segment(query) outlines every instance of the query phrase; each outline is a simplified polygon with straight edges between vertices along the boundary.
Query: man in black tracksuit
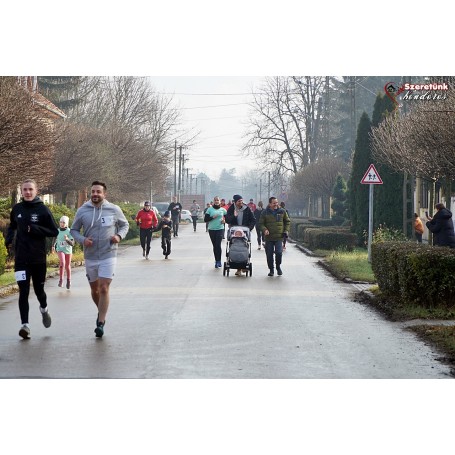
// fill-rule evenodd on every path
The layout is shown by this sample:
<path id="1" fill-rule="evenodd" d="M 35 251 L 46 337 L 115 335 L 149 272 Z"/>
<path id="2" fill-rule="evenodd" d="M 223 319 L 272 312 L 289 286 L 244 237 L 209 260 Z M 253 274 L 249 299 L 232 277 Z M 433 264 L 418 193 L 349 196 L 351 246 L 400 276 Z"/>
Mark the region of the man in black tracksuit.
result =
<path id="1" fill-rule="evenodd" d="M 173 202 L 170 203 L 167 210 L 170 211 L 172 223 L 173 225 L 173 235 L 174 237 L 178 237 L 178 232 L 181 215 L 181 212 L 183 208 L 180 202 L 177 202 L 177 197 L 173 195 Z"/>
<path id="2" fill-rule="evenodd" d="M 59 234 L 58 227 L 49 209 L 37 195 L 37 186 L 35 180 L 27 179 L 21 184 L 22 202 L 13 206 L 10 216 L 10 223 L 5 241 L 6 246 L 9 251 L 13 243 L 14 235 L 16 230 L 15 253 L 15 274 L 19 289 L 19 308 L 22 326 L 18 334 L 25 339 L 30 338 L 29 317 L 29 305 L 30 279 L 32 279 L 35 293 L 40 304 L 43 325 L 47 328 L 51 326 L 51 319 L 47 306 L 47 298 L 44 288 L 46 273 L 46 237 L 55 237 Z"/>

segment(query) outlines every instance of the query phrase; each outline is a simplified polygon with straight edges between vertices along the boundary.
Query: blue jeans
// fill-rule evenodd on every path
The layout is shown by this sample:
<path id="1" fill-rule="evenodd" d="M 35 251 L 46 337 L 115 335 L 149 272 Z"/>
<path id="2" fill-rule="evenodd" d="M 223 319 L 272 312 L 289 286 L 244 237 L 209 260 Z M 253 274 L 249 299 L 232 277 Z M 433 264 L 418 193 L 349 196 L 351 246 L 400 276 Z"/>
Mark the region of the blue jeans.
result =
<path id="1" fill-rule="evenodd" d="M 265 248 L 267 260 L 268 267 L 272 272 L 274 269 L 274 259 L 273 257 L 275 253 L 275 262 L 277 267 L 281 266 L 282 260 L 283 243 L 281 239 L 274 241 L 266 240 L 265 244 Z"/>

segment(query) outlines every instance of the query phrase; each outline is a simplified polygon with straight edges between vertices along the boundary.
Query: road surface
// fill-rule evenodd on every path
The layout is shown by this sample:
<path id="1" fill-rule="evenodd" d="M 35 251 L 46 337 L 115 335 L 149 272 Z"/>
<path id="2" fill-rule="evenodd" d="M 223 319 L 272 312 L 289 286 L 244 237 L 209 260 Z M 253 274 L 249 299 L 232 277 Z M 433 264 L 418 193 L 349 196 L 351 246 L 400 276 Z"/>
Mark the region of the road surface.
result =
<path id="1" fill-rule="evenodd" d="M 434 360 L 439 356 L 413 334 L 384 319 L 372 310 L 353 301 L 354 288 L 348 284 L 338 282 L 316 264 L 317 260 L 306 256 L 290 243 L 284 255 L 282 277 L 268 277 L 264 250 L 257 250 L 254 236 L 252 253 L 253 277 L 224 277 L 221 269 L 215 269 L 211 244 L 204 224 L 199 224 L 197 233 L 189 224 L 180 226 L 180 236 L 172 241 L 172 254 L 167 261 L 162 257 L 159 238 L 152 241 L 151 260 L 145 261 L 140 247 L 125 247 L 119 255 L 116 275 L 111 287 L 111 302 L 103 339 L 96 339 L 93 331 L 97 312 L 90 298 L 84 267 L 73 269 L 73 285 L 70 291 L 57 287 L 58 278 L 48 279 L 46 286 L 52 325 L 48 330 L 43 327 L 36 299 L 32 291 L 30 318 L 32 339 L 23 341 L 18 335 L 20 323 L 16 294 L 0 300 L 0 378 L 262 378 L 266 379 L 281 378 L 450 378 L 450 368 Z"/>

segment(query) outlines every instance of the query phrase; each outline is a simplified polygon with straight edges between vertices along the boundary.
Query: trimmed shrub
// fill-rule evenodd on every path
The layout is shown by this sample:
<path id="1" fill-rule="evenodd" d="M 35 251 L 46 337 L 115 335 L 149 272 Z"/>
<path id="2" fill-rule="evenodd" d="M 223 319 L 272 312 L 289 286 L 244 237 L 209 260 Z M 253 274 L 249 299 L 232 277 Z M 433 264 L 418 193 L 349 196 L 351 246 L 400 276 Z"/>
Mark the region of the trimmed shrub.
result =
<path id="1" fill-rule="evenodd" d="M 381 292 L 388 296 L 398 297 L 408 304 L 418 304 L 428 308 L 443 307 L 451 307 L 455 305 L 455 250 L 444 247 L 436 247 L 407 242 L 383 242 L 372 245 L 372 268 L 379 285 Z"/>
<path id="2" fill-rule="evenodd" d="M 3 235 L 0 231 L 0 275 L 4 273 L 5 271 L 5 267 L 8 255 L 8 253 L 7 249 L 5 245 L 5 240 Z"/>
<path id="3" fill-rule="evenodd" d="M 348 251 L 352 251 L 357 244 L 357 238 L 356 234 L 350 232 L 349 229 L 332 227 L 333 228 L 316 227 L 311 228 L 304 229 L 303 241 L 307 244 L 310 249 L 320 249 L 335 250 L 341 248 L 345 249 Z"/>

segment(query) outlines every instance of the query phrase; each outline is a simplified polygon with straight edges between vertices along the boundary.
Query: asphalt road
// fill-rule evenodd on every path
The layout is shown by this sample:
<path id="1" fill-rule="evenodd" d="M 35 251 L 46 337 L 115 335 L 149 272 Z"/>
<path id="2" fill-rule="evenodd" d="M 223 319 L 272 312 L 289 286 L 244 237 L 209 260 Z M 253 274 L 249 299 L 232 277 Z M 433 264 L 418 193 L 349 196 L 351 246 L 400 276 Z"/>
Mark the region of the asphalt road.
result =
<path id="1" fill-rule="evenodd" d="M 255 234 L 252 251 L 253 277 L 224 277 L 221 269 L 215 269 L 211 245 L 203 223 L 195 234 L 190 225 L 181 225 L 180 236 L 173 240 L 171 257 L 164 261 L 158 238 L 152 241 L 151 261 L 143 260 L 140 247 L 126 247 L 119 255 L 116 274 L 111 289 L 111 302 L 103 339 L 95 339 L 94 331 L 97 310 L 91 300 L 83 266 L 73 270 L 73 285 L 70 291 L 57 287 L 57 278 L 48 279 L 46 286 L 52 325 L 48 330 L 43 327 L 36 299 L 32 291 L 30 319 L 32 339 L 23 341 L 18 335 L 20 324 L 16 295 L 0 299 L 0 378 L 265 378 L 315 378 L 450 378 L 450 369 L 436 360 L 438 354 L 416 338 L 414 334 L 384 320 L 372 310 L 352 300 L 354 289 L 351 285 L 338 282 L 316 264 L 316 259 L 307 257 L 290 243 L 284 256 L 282 277 L 268 277 L 264 250 L 256 250 Z"/>

